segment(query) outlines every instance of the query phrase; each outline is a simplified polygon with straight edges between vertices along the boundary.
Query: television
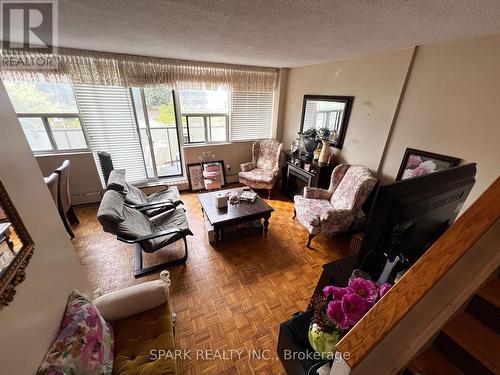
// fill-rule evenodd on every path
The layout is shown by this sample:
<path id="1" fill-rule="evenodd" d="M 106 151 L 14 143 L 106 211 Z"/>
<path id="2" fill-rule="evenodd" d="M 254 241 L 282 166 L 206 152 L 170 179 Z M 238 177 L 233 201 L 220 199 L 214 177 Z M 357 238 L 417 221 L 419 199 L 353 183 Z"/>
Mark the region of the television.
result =
<path id="1" fill-rule="evenodd" d="M 422 176 L 399 181 L 383 186 L 379 186 L 376 192 L 369 212 L 362 243 L 360 247 L 358 268 L 368 272 L 373 280 L 377 280 L 379 284 L 386 281 L 393 282 L 398 273 L 410 267 L 451 225 L 455 220 L 475 182 L 476 164 L 472 163 Z"/>

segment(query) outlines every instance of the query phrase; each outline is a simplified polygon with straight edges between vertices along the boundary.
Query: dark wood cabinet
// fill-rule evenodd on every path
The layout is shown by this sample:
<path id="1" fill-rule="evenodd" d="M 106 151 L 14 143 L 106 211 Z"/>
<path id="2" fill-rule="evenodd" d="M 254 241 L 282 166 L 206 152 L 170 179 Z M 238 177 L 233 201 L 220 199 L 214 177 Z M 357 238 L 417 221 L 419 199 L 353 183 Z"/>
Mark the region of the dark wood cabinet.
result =
<path id="1" fill-rule="evenodd" d="M 312 305 L 304 312 L 298 312 L 289 320 L 280 324 L 279 334 L 277 348 L 278 355 L 288 375 L 304 375 L 315 373 L 315 370 L 325 362 L 313 357 L 314 352 L 309 343 L 308 336 L 308 330 L 313 314 Z M 358 262 L 358 255 L 354 254 L 342 258 L 333 262 L 323 265 L 323 271 L 313 295 L 323 293 L 323 288 L 327 285 L 331 285 L 343 287 L 348 285 L 349 279 Z"/>
<path id="2" fill-rule="evenodd" d="M 328 189 L 330 182 L 330 176 L 336 164 L 330 165 L 324 163 L 320 163 L 302 155 L 294 154 L 289 151 L 283 151 L 283 158 L 281 192 L 292 200 L 294 195 L 301 195 L 305 186 Z"/>

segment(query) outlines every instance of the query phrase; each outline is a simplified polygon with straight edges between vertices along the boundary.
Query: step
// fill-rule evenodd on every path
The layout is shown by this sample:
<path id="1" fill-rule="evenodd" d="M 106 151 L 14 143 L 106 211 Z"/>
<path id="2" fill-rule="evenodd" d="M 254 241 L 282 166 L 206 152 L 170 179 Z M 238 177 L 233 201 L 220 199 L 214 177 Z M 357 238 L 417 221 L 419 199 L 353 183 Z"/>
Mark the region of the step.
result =
<path id="1" fill-rule="evenodd" d="M 488 300 L 484 298 L 478 294 L 475 294 L 467 306 L 466 311 L 477 320 L 492 330 L 497 334 L 500 335 L 500 308 L 497 307 Z"/>
<path id="2" fill-rule="evenodd" d="M 466 312 L 463 312 L 451 319 L 443 328 L 435 343 L 436 348 L 442 353 L 458 368 L 465 373 L 469 373 L 473 368 L 475 373 L 487 373 L 500 374 L 500 336 Z"/>
<path id="3" fill-rule="evenodd" d="M 477 291 L 477 294 L 488 301 L 494 305 L 498 308 L 500 308 L 500 278 L 497 277 L 482 287 Z"/>
<path id="4" fill-rule="evenodd" d="M 462 373 L 455 367 L 439 352 L 435 348 L 431 347 L 422 353 L 408 365 L 407 369 L 410 374 L 415 375 L 462 375 Z"/>

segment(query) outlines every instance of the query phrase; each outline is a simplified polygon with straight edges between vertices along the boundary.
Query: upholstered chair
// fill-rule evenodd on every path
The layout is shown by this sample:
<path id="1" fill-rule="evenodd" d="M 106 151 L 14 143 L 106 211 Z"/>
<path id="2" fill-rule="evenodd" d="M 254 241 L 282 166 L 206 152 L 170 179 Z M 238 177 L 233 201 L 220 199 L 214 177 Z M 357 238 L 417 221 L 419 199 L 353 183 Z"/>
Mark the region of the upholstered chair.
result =
<path id="1" fill-rule="evenodd" d="M 118 375 L 141 374 L 145 375 L 150 374 L 174 375 L 178 373 L 176 358 L 165 354 L 172 353 L 176 350 L 175 344 L 174 329 L 176 317 L 173 311 L 170 294 L 170 273 L 163 270 L 160 274 L 161 280 L 150 281 L 105 294 L 99 289 L 94 292 L 96 298 L 93 301 L 85 295 L 75 291 L 71 294 L 63 316 L 59 331 L 36 374 L 108 374 Z M 90 346 L 84 343 L 92 340 Z"/>
<path id="2" fill-rule="evenodd" d="M 64 160 L 61 166 L 54 171 L 59 176 L 58 183 L 58 190 L 57 202 L 58 210 L 64 225 L 67 231 L 71 238 L 74 238 L 74 234 L 72 229 L 71 224 L 79 224 L 79 221 L 73 209 L 72 205 L 70 187 L 70 160 Z"/>
<path id="3" fill-rule="evenodd" d="M 311 240 L 319 233 L 323 233 L 328 235 L 332 235 L 336 233 L 349 231 L 356 218 L 362 214 L 362 206 L 365 201 L 376 184 L 377 180 L 367 168 L 363 166 L 353 166 L 342 164 L 336 167 L 332 173 L 329 190 L 310 187 L 304 187 L 303 197 L 298 195 L 294 197 L 295 206 L 294 215 L 308 230 L 310 234 L 306 246 L 310 247 Z"/>
<path id="4" fill-rule="evenodd" d="M 268 190 L 268 196 L 270 199 L 272 190 L 278 178 L 279 168 L 279 160 L 282 147 L 282 143 L 274 139 L 270 139 L 252 143 L 252 161 L 247 163 L 241 164 L 241 171 L 239 174 L 239 182 L 255 189 L 264 189 Z"/>

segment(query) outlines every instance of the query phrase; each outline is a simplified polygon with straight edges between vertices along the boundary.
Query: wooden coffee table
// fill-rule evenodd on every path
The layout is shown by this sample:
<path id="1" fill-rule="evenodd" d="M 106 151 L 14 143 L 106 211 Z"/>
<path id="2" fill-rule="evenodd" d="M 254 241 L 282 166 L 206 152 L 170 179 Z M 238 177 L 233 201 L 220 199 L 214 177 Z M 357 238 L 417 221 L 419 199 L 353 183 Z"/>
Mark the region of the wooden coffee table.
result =
<path id="1" fill-rule="evenodd" d="M 223 228 L 250 221 L 264 219 L 264 233 L 268 232 L 269 220 L 274 209 L 258 196 L 253 202 L 248 202 L 242 201 L 237 204 L 232 204 L 228 202 L 228 206 L 221 209 L 217 208 L 215 195 L 221 191 L 199 194 L 198 197 L 204 214 L 214 228 L 215 245 L 217 245 L 223 236 Z M 237 188 L 233 189 L 222 190 L 227 193 L 234 192 L 242 192 L 244 188 Z"/>

